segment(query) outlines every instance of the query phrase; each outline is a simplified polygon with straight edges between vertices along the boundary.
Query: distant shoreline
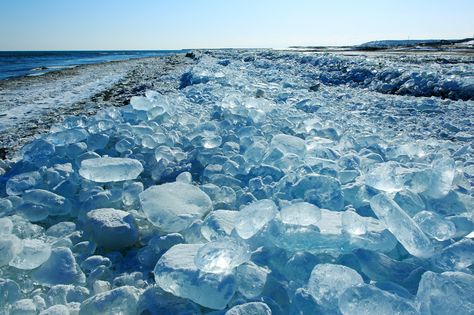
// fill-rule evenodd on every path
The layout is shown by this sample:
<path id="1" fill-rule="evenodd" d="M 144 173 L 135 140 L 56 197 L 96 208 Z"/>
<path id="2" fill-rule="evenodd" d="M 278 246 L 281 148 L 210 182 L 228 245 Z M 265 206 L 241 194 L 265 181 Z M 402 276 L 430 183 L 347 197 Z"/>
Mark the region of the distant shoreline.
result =
<path id="1" fill-rule="evenodd" d="M 40 76 L 47 73 L 76 67 L 84 65 L 118 61 L 124 61 L 152 57 L 158 57 L 172 55 L 185 54 L 189 50 L 162 50 L 144 51 L 140 50 L 138 51 L 0 51 L 0 80 L 8 80 L 13 78 L 35 76 Z"/>

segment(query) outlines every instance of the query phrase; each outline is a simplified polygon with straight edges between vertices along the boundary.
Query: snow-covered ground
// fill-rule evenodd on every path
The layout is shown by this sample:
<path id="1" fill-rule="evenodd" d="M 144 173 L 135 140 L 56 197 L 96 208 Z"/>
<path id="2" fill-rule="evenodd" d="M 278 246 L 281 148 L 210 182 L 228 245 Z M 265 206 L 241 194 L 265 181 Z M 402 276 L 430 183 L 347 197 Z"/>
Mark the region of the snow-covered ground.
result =
<path id="1" fill-rule="evenodd" d="M 14 161 L 0 161 L 0 234 L 0 293 L 2 311 L 14 313 L 131 314 L 470 314 L 474 310 L 473 242 L 474 176 L 474 58 L 464 55 L 341 55 L 259 50 L 215 50 L 195 52 L 195 58 L 184 68 L 169 63 L 167 71 L 146 83 L 158 91 L 138 91 L 126 107 L 108 107 L 93 116 L 72 116 L 23 148 Z"/>

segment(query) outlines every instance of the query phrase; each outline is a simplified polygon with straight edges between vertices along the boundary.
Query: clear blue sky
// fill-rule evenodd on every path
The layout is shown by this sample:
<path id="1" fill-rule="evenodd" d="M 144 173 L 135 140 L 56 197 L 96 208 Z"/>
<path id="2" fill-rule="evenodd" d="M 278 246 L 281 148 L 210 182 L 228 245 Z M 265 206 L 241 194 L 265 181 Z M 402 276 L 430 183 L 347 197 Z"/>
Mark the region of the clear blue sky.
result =
<path id="1" fill-rule="evenodd" d="M 0 0 L 0 50 L 69 50 L 92 49 L 162 49 L 240 47 L 286 47 L 292 45 L 333 45 L 356 44 L 371 40 L 392 39 L 460 38 L 474 36 L 474 0 L 286 0 L 67 0 Z"/>

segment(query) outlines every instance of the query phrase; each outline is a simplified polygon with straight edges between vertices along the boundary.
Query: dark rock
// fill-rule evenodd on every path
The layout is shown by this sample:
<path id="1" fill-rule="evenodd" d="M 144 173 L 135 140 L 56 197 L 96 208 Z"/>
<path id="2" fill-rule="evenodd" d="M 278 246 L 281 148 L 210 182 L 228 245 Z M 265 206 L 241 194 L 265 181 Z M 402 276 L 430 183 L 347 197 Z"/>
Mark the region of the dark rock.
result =
<path id="1" fill-rule="evenodd" d="M 319 90 L 320 86 L 320 84 L 318 83 L 315 84 L 309 87 L 309 91 L 311 91 L 315 92 Z"/>

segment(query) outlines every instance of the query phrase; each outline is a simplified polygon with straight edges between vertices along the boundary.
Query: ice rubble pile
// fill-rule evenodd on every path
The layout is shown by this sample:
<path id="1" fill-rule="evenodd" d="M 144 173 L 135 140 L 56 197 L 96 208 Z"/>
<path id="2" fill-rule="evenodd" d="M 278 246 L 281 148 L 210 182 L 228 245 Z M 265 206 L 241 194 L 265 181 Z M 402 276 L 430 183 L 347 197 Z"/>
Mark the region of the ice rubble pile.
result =
<path id="1" fill-rule="evenodd" d="M 404 57 L 404 61 L 411 65 L 409 69 L 398 67 L 401 58 L 397 58 L 397 63 L 393 63 L 390 58 L 370 60 L 364 60 L 343 56 L 334 57 L 322 56 L 306 56 L 301 58 L 300 62 L 317 66 L 320 71 L 318 77 L 321 83 L 329 85 L 347 85 L 360 88 L 367 88 L 381 93 L 429 97 L 434 96 L 458 100 L 474 100 L 474 80 L 471 67 L 469 64 L 470 60 L 462 60 L 450 65 L 450 59 L 438 58 L 432 66 L 427 68 L 422 58 Z"/>
<path id="2" fill-rule="evenodd" d="M 19 161 L 0 161 L 1 184 L 0 215 L 0 301 L 1 313 L 22 314 L 344 314 L 472 314 L 474 310 L 474 250 L 472 213 L 474 172 L 473 146 L 468 137 L 448 141 L 436 138 L 415 125 L 411 136 L 392 128 L 404 120 L 393 114 L 393 120 L 382 119 L 388 112 L 363 112 L 374 98 L 371 92 L 346 100 L 348 90 L 314 89 L 315 80 L 290 69 L 302 56 L 279 53 L 241 54 L 229 52 L 215 52 L 202 55 L 189 72 L 168 77 L 179 89 L 164 95 L 153 91 L 132 98 L 128 107 L 106 109 L 92 117 L 70 117 L 50 132 L 24 147 Z M 427 102 L 429 106 L 450 109 L 466 105 L 461 101 L 456 102 L 392 96 L 400 106 Z"/>

